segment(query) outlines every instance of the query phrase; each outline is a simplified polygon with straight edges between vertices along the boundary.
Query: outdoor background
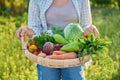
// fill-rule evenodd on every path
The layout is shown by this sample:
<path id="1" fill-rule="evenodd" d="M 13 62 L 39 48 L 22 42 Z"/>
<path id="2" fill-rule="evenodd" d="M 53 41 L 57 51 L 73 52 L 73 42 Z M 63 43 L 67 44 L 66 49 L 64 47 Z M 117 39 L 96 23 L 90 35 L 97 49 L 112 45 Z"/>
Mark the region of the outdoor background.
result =
<path id="1" fill-rule="evenodd" d="M 17 29 L 21 26 L 23 25 L 27 25 L 28 6 L 29 0 L 0 0 L 0 80 L 37 80 L 37 73 L 36 68 L 34 63 L 30 61 L 23 55 L 22 56 L 21 47 L 21 42 L 17 39 L 15 34 Z M 91 7 L 93 20 L 93 24 L 96 25 L 103 39 L 104 38 L 112 41 L 112 43 L 110 47 L 109 45 L 109 50 L 104 53 L 100 53 L 102 54 L 98 56 L 98 55 L 93 57 L 93 62 L 89 69 L 87 70 L 85 69 L 86 80 L 120 80 L 120 56 L 120 0 L 91 0 Z"/>

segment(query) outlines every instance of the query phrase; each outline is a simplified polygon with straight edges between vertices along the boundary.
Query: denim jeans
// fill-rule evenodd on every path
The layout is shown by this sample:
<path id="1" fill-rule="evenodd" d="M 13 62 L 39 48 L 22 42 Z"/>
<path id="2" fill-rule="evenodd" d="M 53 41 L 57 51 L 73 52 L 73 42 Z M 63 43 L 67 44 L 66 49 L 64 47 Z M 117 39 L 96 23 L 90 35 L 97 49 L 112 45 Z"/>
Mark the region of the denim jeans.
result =
<path id="1" fill-rule="evenodd" d="M 62 77 L 62 80 L 85 80 L 84 72 L 84 68 L 83 65 L 74 67 L 64 68 L 51 68 L 39 65 L 40 64 L 37 64 L 38 78 L 38 80 L 60 80 Z"/>

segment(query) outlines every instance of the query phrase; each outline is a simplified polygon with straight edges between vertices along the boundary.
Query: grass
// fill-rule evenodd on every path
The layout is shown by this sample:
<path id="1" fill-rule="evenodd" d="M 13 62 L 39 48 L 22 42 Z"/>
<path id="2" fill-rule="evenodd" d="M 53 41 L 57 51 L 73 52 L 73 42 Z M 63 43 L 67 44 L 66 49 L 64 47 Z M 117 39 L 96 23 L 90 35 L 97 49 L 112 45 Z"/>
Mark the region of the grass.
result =
<path id="1" fill-rule="evenodd" d="M 109 50 L 104 53 L 101 53 L 96 56 L 93 56 L 93 62 L 91 66 L 87 70 L 85 69 L 86 80 L 120 80 L 119 72 L 120 70 L 120 66 L 119 68 L 120 62 L 119 64 L 120 58 L 120 19 L 120 12 L 119 10 L 109 9 L 92 9 L 93 24 L 96 25 L 99 30 L 100 33 L 103 38 L 108 39 L 112 41 L 112 45 L 110 47 L 109 45 Z M 21 44 L 19 40 L 17 39 L 15 35 L 16 31 L 20 25 L 26 25 L 27 23 L 27 16 L 26 12 L 23 16 L 13 17 L 6 17 L 0 16 L 0 55 L 0 80 L 37 80 L 37 73 L 36 68 L 34 63 L 30 61 L 23 55 L 22 54 L 21 48 Z"/>

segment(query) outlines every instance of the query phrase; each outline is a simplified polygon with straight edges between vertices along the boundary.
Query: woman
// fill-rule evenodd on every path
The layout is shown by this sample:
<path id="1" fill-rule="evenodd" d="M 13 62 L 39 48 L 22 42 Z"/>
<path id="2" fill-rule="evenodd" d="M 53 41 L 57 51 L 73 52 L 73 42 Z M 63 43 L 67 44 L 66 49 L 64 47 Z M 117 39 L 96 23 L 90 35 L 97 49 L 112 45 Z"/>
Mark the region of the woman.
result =
<path id="1" fill-rule="evenodd" d="M 92 25 L 91 13 L 90 9 L 90 5 L 89 0 L 30 0 L 29 6 L 28 23 L 28 27 L 21 27 L 17 30 L 16 34 L 19 39 L 20 39 L 21 35 L 22 36 L 26 37 L 24 36 L 32 37 L 34 35 L 40 35 L 40 33 L 49 30 L 53 25 L 60 26 L 61 26 L 62 29 L 64 29 L 66 25 L 73 22 L 77 22 L 77 23 L 81 24 L 82 27 L 85 33 L 83 34 L 88 35 L 93 32 L 96 38 L 98 35 L 98 31 L 96 27 Z M 60 80 L 60 77 L 62 77 L 62 80 L 85 80 L 84 72 L 83 69 L 83 65 L 75 67 L 65 68 L 50 68 L 43 66 L 37 64 L 38 76 L 38 80 Z"/>

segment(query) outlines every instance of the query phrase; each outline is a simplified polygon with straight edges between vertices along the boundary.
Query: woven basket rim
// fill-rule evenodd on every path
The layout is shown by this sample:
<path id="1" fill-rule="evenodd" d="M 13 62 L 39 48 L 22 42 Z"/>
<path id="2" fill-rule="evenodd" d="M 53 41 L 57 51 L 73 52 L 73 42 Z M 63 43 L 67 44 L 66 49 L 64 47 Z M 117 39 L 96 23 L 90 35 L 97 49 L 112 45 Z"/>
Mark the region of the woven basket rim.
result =
<path id="1" fill-rule="evenodd" d="M 35 55 L 28 51 L 28 49 L 26 49 L 25 52 L 26 57 L 33 62 L 38 63 L 36 64 L 42 65 L 47 67 L 58 68 L 62 68 L 71 67 L 78 66 L 84 64 L 84 63 L 89 61 L 91 59 L 90 55 L 85 56 L 85 59 L 82 61 L 79 60 L 79 58 L 72 59 L 58 60 L 53 59 L 45 58 Z"/>

